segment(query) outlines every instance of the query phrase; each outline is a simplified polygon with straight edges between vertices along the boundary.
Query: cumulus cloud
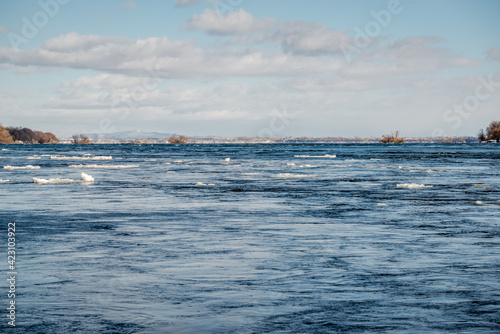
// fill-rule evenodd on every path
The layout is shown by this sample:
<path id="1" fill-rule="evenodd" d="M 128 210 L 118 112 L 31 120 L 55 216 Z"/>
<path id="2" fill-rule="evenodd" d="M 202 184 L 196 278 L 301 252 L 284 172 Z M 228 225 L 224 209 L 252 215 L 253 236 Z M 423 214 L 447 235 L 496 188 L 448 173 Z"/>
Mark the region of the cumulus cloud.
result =
<path id="1" fill-rule="evenodd" d="M 205 9 L 202 14 L 197 15 L 195 14 L 187 23 L 184 27 L 184 29 L 195 31 L 197 30 L 204 31 L 210 34 L 217 35 L 223 35 L 246 34 L 267 28 L 275 22 L 275 19 L 271 18 L 266 18 L 258 19 L 249 13 L 242 9 L 228 12 L 224 17 L 212 9 Z"/>
<path id="2" fill-rule="evenodd" d="M 487 60 L 496 61 L 500 61 L 500 47 L 496 47 L 498 48 L 493 48 L 489 50 L 487 56 Z"/>

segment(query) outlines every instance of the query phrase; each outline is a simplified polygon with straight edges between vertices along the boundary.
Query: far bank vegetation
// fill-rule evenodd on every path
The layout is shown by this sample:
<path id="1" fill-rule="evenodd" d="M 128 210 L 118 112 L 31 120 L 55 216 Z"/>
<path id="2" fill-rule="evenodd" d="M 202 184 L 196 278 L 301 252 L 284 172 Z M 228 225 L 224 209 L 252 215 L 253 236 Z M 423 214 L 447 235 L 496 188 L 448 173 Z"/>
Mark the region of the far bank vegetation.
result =
<path id="1" fill-rule="evenodd" d="M 184 144 L 189 142 L 189 138 L 185 136 L 179 136 L 173 135 L 168 139 L 168 143 L 173 144 Z"/>
<path id="2" fill-rule="evenodd" d="M 92 143 L 90 139 L 86 136 L 82 134 L 76 134 L 72 136 L 71 141 L 72 144 L 90 144 Z"/>
<path id="3" fill-rule="evenodd" d="M 492 142 L 497 141 L 495 142 L 500 142 L 500 121 L 492 121 L 485 131 L 481 129 L 478 134 L 478 138 L 480 142 L 486 142 L 490 141 Z"/>
<path id="4" fill-rule="evenodd" d="M 10 144 L 13 143 L 21 143 L 36 144 L 34 143 L 49 144 L 58 143 L 59 141 L 57 137 L 53 134 L 49 132 L 44 132 L 40 131 L 32 130 L 28 128 L 16 127 L 3 127 L 0 123 L 0 143 Z"/>
<path id="5" fill-rule="evenodd" d="M 400 138 L 400 132 L 398 131 L 396 131 L 392 133 L 387 135 L 383 135 L 381 139 L 380 140 L 381 143 L 404 143 L 405 141 L 405 139 L 404 138 Z"/>

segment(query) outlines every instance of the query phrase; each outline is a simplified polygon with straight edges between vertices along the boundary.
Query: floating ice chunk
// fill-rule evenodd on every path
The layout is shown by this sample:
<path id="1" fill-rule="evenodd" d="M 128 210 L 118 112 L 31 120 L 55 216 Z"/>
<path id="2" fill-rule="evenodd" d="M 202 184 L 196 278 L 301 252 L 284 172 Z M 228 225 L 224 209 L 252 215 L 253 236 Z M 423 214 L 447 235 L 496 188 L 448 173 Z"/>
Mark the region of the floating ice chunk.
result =
<path id="1" fill-rule="evenodd" d="M 67 179 L 53 178 L 49 179 L 37 178 L 36 177 L 32 179 L 34 183 L 43 184 L 47 184 L 51 183 L 52 184 L 68 183 L 79 182 L 71 179 Z"/>
<path id="2" fill-rule="evenodd" d="M 8 165 L 3 167 L 4 169 L 13 170 L 31 169 L 39 169 L 42 167 L 38 166 L 34 166 L 30 165 L 24 166 L 12 166 Z"/>
<path id="3" fill-rule="evenodd" d="M 202 182 L 198 182 L 194 185 L 197 186 L 213 186 L 216 185 L 211 183 L 209 184 L 205 184 Z"/>
<path id="4" fill-rule="evenodd" d="M 318 166 L 307 164 L 306 165 L 302 165 L 299 167 L 304 168 L 315 168 Z"/>
<path id="5" fill-rule="evenodd" d="M 225 158 L 226 163 L 227 162 L 231 161 L 231 158 Z"/>
<path id="6" fill-rule="evenodd" d="M 282 173 L 275 175 L 272 177 L 281 178 L 304 178 L 315 177 L 318 175 L 314 175 L 298 174 L 285 173 Z"/>
<path id="7" fill-rule="evenodd" d="M 397 188 L 430 188 L 434 186 L 427 186 L 423 184 L 418 184 L 412 183 L 410 184 L 397 184 Z"/>
<path id="8" fill-rule="evenodd" d="M 41 158 L 40 156 L 34 155 L 32 156 L 27 156 L 26 159 L 33 160 L 40 160 Z"/>
<path id="9" fill-rule="evenodd" d="M 10 181 L 7 179 L 0 179 L 0 183 L 6 183 Z"/>
<path id="10" fill-rule="evenodd" d="M 83 165 L 79 164 L 81 165 L 70 165 L 67 167 L 72 168 L 91 168 L 98 169 L 96 168 L 109 169 L 113 169 L 132 168 L 137 168 L 141 166 L 137 165 L 101 165 L 91 164 Z"/>
<path id="11" fill-rule="evenodd" d="M 112 156 L 97 156 L 85 155 L 80 157 L 76 156 L 71 157 L 65 156 L 51 155 L 50 158 L 52 160 L 112 160 Z"/>
<path id="12" fill-rule="evenodd" d="M 81 176 L 85 183 L 86 182 L 94 182 L 94 178 L 92 176 L 85 173 L 81 173 Z"/>
<path id="13" fill-rule="evenodd" d="M 382 203 L 378 203 L 377 206 L 380 207 L 384 207 L 388 206 L 388 204 Z"/>
<path id="14" fill-rule="evenodd" d="M 3 148 L 2 151 L 8 151 L 8 149 Z"/>
<path id="15" fill-rule="evenodd" d="M 475 204 L 478 205 L 487 205 L 487 204 L 481 201 L 476 201 Z"/>
<path id="16" fill-rule="evenodd" d="M 326 155 L 296 155 L 293 157 L 298 158 L 336 158 L 336 155 L 324 154 Z"/>
<path id="17" fill-rule="evenodd" d="M 287 163 L 286 166 L 289 167 L 293 167 L 297 165 L 294 163 Z"/>

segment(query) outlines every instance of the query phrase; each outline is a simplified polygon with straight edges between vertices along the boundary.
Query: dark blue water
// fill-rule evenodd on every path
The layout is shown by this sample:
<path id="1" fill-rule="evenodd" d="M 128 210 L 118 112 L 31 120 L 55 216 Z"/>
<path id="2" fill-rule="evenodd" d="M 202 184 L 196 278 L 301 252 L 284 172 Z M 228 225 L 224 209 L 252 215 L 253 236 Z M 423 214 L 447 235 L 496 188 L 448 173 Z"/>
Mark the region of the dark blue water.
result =
<path id="1" fill-rule="evenodd" d="M 400 145 L 2 145 L 0 168 L 0 188 L 2 245 L 7 243 L 7 222 L 16 221 L 17 234 L 16 329 L 7 326 L 8 285 L 1 290 L 3 315 L 0 326 L 4 332 L 35 333 L 476 333 L 500 333 L 500 144 Z M 37 184 L 32 178 L 49 179 L 70 179 L 76 182 Z M 7 277 L 7 253 L 5 249 L 1 267 L 3 278 Z M 5 166 L 24 167 L 31 164 L 41 169 L 1 169 Z M 95 182 L 81 182 L 81 172 L 91 175 Z"/>

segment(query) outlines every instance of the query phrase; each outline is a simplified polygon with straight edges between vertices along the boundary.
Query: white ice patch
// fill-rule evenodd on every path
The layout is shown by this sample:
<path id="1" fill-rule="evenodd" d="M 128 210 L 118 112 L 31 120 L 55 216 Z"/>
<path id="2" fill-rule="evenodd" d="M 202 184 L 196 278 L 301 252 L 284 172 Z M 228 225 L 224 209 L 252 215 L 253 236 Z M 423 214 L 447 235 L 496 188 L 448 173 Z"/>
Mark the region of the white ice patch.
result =
<path id="1" fill-rule="evenodd" d="M 3 168 L 9 170 L 18 170 L 35 169 L 39 169 L 42 167 L 38 166 L 34 166 L 30 165 L 24 166 L 13 166 L 8 165 L 3 167 Z"/>
<path id="2" fill-rule="evenodd" d="M 204 184 L 203 182 L 198 182 L 194 185 L 197 186 L 213 186 L 216 184 L 210 184 L 212 183 L 208 184 Z"/>
<path id="3" fill-rule="evenodd" d="M 6 183 L 10 181 L 7 179 L 0 179 L 0 183 Z"/>
<path id="4" fill-rule="evenodd" d="M 314 175 L 298 174 L 285 173 L 282 173 L 278 174 L 271 177 L 282 178 L 306 178 L 315 177 L 318 175 Z"/>
<path id="5" fill-rule="evenodd" d="M 487 204 L 481 201 L 476 201 L 475 204 L 478 205 L 487 205 Z"/>
<path id="6" fill-rule="evenodd" d="M 81 165 L 70 165 L 67 167 L 72 168 L 81 168 L 108 169 L 113 169 L 132 168 L 138 168 L 141 166 L 137 165 L 101 165 L 91 164 L 83 165 L 79 164 Z"/>
<path id="7" fill-rule="evenodd" d="M 409 184 L 397 184 L 397 188 L 431 188 L 434 186 L 427 186 L 423 184 L 418 184 L 413 183 Z"/>
<path id="8" fill-rule="evenodd" d="M 33 182 L 39 184 L 54 184 L 75 183 L 80 182 L 87 183 L 94 182 L 94 178 L 90 175 L 83 173 L 81 175 L 81 180 L 66 179 L 54 178 L 49 179 L 39 178 L 33 178 Z"/>
<path id="9" fill-rule="evenodd" d="M 86 154 L 86 155 L 80 157 L 76 156 L 71 157 L 67 156 L 63 156 L 51 155 L 50 158 L 52 160 L 112 160 L 112 156 L 94 156 Z"/>
<path id="10" fill-rule="evenodd" d="M 324 154 L 326 155 L 296 155 L 293 157 L 298 158 L 336 158 L 336 155 Z"/>

